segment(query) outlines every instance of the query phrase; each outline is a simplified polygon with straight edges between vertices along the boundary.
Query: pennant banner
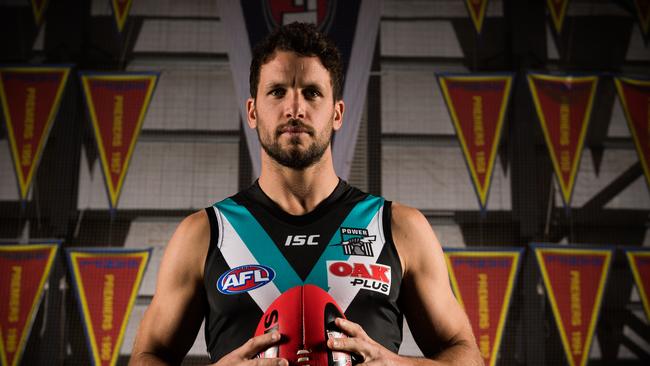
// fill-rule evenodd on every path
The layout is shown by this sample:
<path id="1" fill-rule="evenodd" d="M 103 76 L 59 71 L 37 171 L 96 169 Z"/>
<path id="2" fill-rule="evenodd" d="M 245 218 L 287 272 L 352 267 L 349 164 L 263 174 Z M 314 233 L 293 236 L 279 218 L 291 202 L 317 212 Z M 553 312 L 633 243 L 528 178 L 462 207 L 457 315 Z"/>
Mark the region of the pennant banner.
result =
<path id="1" fill-rule="evenodd" d="M 569 0 L 547 0 L 547 4 L 554 28 L 557 34 L 561 33 L 566 12 L 567 7 Z"/>
<path id="2" fill-rule="evenodd" d="M 240 114 L 253 167 L 254 178 L 259 175 L 261 167 L 259 142 L 255 131 L 249 128 L 246 123 L 247 118 L 246 101 L 249 96 L 249 74 L 252 57 L 251 48 L 242 45 L 254 45 L 261 40 L 275 28 L 296 21 L 313 23 L 333 40 L 340 50 L 345 72 L 343 91 L 343 98 L 346 104 L 345 113 L 345 122 L 342 127 L 336 134 L 333 150 L 333 159 L 335 170 L 341 178 L 346 179 L 349 175 L 366 95 L 367 87 L 379 24 L 381 4 L 380 0 L 321 0 L 305 1 L 281 0 L 274 1 L 260 0 L 222 0 L 220 4 L 220 12 L 224 26 L 229 32 L 228 54 L 232 73 L 240 107 Z"/>
<path id="3" fill-rule="evenodd" d="M 496 362 L 504 327 L 519 266 L 522 249 L 508 249 L 493 251 L 465 249 L 445 249 L 445 255 L 454 292 L 467 314 L 477 340 L 485 365 L 494 366 Z"/>
<path id="4" fill-rule="evenodd" d="M 485 210 L 487 201 L 496 155 L 498 150 L 505 113 L 510 95 L 513 75 L 473 75 L 439 74 L 438 79 L 441 88 L 464 155 L 481 208 Z"/>
<path id="5" fill-rule="evenodd" d="M 125 24 L 132 4 L 132 0 L 111 0 L 112 7 L 114 16 L 118 30 L 121 33 L 123 30 Z"/>
<path id="6" fill-rule="evenodd" d="M 480 34 L 481 32 L 483 23 L 485 16 L 488 0 L 465 0 L 465 3 L 477 33 Z"/>
<path id="7" fill-rule="evenodd" d="M 645 248 L 643 249 L 632 249 L 626 250 L 626 254 L 638 291 L 641 298 L 647 321 L 650 321 L 650 249 Z"/>
<path id="8" fill-rule="evenodd" d="M 547 292 L 568 362 L 570 366 L 582 366 L 586 365 L 598 316 L 613 251 L 612 249 L 562 248 L 538 245 L 532 245 L 543 277 L 543 281 Z"/>
<path id="9" fill-rule="evenodd" d="M 562 192 L 562 196 L 566 207 L 570 206 L 571 197 L 587 131 L 595 93 L 597 87 L 598 77 L 594 75 L 588 76 L 556 76 L 544 74 L 528 74 L 529 85 L 557 179 Z"/>
<path id="10" fill-rule="evenodd" d="M 0 97 L 13 160 L 21 199 L 26 200 L 34 174 L 37 169 L 47 139 L 57 113 L 68 76 L 70 71 L 70 67 L 36 67 L 27 66 L 23 67 L 0 67 Z"/>
<path id="11" fill-rule="evenodd" d="M 19 365 L 24 350 L 43 295 L 44 284 L 49 276 L 58 247 L 58 243 L 0 245 L 0 364 L 10 366 Z"/>
<path id="12" fill-rule="evenodd" d="M 111 208 L 116 208 L 119 197 L 138 136 L 159 75 L 155 73 L 80 73 L 82 85 L 89 114 L 94 130 L 109 198 Z"/>
<path id="13" fill-rule="evenodd" d="M 33 13 L 36 25 L 39 26 L 42 24 L 44 14 L 48 4 L 48 0 L 32 0 L 29 2 L 31 2 Z"/>
<path id="14" fill-rule="evenodd" d="M 619 98 L 623 107 L 628 125 L 636 147 L 637 152 L 643 168 L 648 186 L 650 189 L 650 88 L 650 80 L 646 79 L 637 79 L 622 77 L 617 77 L 615 80 Z"/>
<path id="15" fill-rule="evenodd" d="M 107 249 L 70 249 L 66 251 L 71 276 L 79 306 L 82 311 L 82 318 L 94 366 L 116 364 L 130 314 L 137 296 L 139 288 L 151 254 L 151 249 L 141 250 Z"/>
<path id="16" fill-rule="evenodd" d="M 650 0 L 634 0 L 635 5 L 637 12 L 639 24 L 644 38 L 647 40 L 650 27 Z"/>

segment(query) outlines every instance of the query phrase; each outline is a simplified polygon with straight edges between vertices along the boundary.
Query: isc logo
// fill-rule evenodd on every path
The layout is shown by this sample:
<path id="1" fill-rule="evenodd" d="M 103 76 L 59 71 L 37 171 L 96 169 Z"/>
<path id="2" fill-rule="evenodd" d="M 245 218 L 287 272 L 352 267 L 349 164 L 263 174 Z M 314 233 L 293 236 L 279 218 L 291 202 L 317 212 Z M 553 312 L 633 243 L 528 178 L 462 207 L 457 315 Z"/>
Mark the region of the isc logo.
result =
<path id="1" fill-rule="evenodd" d="M 286 240 L 284 246 L 294 246 L 313 245 L 318 245 L 316 239 L 320 237 L 320 235 L 289 235 Z"/>
<path id="2" fill-rule="evenodd" d="M 227 295 L 247 292 L 265 285 L 273 280 L 275 276 L 275 271 L 269 267 L 261 265 L 246 265 L 234 268 L 222 274 L 217 281 L 217 287 L 220 292 Z"/>

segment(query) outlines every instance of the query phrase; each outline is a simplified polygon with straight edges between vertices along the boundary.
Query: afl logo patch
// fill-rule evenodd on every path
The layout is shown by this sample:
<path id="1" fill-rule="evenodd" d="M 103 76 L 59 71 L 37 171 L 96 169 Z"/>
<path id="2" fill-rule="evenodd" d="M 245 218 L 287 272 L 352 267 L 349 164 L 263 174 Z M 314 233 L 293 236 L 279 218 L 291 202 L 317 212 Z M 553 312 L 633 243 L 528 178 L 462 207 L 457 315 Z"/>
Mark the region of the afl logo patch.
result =
<path id="1" fill-rule="evenodd" d="M 228 295 L 238 294 L 250 291 L 265 285 L 273 280 L 275 276 L 275 271 L 268 266 L 252 264 L 236 267 L 222 274 L 217 281 L 217 288 L 219 292 Z"/>

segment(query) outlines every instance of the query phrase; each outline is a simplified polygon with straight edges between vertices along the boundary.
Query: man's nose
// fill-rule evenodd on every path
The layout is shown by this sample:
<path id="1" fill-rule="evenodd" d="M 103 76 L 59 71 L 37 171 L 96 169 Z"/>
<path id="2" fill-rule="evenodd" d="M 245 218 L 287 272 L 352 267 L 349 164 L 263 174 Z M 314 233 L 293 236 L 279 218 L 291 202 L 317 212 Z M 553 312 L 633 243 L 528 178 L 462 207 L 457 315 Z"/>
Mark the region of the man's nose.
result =
<path id="1" fill-rule="evenodd" d="M 287 99 L 285 117 L 290 118 L 301 119 L 305 117 L 304 107 L 305 103 L 303 96 L 297 91 L 291 91 Z"/>

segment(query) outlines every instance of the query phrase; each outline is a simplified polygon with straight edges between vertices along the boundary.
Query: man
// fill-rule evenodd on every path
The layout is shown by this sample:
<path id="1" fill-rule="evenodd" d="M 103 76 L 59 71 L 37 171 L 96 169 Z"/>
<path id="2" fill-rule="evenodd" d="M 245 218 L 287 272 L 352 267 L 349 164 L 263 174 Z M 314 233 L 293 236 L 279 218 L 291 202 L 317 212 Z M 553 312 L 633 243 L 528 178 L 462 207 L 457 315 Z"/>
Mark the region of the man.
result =
<path id="1" fill-rule="evenodd" d="M 345 109 L 342 94 L 341 59 L 335 47 L 311 25 L 295 23 L 279 28 L 254 49 L 250 77 L 251 97 L 247 102 L 249 127 L 256 128 L 261 146 L 262 175 L 251 187 L 185 219 L 170 240 L 160 267 L 156 293 L 141 323 L 130 364 L 178 364 L 193 343 L 204 316 L 206 320 L 206 340 L 211 359 L 217 365 L 289 366 L 286 359 L 257 359 L 255 355 L 281 340 L 277 331 L 252 338 L 257 322 L 271 302 L 290 287 L 309 282 L 327 290 L 345 311 L 348 320 L 337 319 L 336 324 L 350 337 L 327 342 L 329 348 L 358 354 L 365 363 L 417 365 L 478 365 L 482 362 L 467 318 L 452 294 L 442 250 L 428 222 L 419 211 L 359 191 L 338 178 L 333 167 L 331 149 L 332 134 L 342 126 Z M 416 341 L 426 358 L 410 358 L 398 356 L 403 315 L 407 318 Z"/>

